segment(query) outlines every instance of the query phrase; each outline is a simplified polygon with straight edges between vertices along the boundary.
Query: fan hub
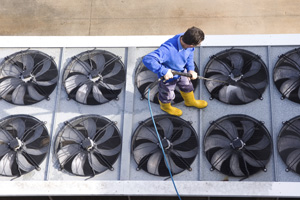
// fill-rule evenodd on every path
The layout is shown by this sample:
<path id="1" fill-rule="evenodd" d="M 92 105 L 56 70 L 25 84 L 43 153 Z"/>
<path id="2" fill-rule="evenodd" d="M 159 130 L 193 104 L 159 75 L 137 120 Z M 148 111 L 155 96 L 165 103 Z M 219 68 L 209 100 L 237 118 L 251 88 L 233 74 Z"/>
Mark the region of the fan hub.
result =
<path id="1" fill-rule="evenodd" d="M 95 83 L 96 82 L 102 81 L 103 79 L 103 77 L 99 74 L 93 75 L 93 73 L 92 73 L 88 75 L 88 79 Z"/>
<path id="2" fill-rule="evenodd" d="M 27 75 L 24 75 L 23 73 L 21 74 L 20 74 L 19 78 L 23 81 L 27 83 L 28 82 L 32 81 L 33 77 L 34 78 L 31 74 Z"/>
<path id="3" fill-rule="evenodd" d="M 165 138 L 161 141 L 162 143 L 162 145 L 165 150 L 169 149 L 172 145 L 172 143 L 166 138 Z"/>
<path id="4" fill-rule="evenodd" d="M 233 140 L 230 144 L 233 149 L 237 150 L 241 150 L 245 145 L 245 143 L 239 138 L 237 138 Z"/>
<path id="5" fill-rule="evenodd" d="M 240 70 L 234 69 L 233 69 L 230 74 L 231 75 L 229 75 L 232 80 L 236 82 L 240 80 L 243 76 L 243 75 Z"/>
<path id="6" fill-rule="evenodd" d="M 95 144 L 93 141 L 94 140 L 92 140 L 88 137 L 89 138 L 85 138 L 85 140 L 83 140 L 81 144 L 82 148 L 86 149 L 87 151 L 91 151 L 93 148 Z"/>
<path id="7" fill-rule="evenodd" d="M 9 147 L 13 150 L 16 151 L 20 149 L 23 145 L 23 144 L 20 139 L 16 137 L 17 138 L 15 138 L 8 143 Z"/>

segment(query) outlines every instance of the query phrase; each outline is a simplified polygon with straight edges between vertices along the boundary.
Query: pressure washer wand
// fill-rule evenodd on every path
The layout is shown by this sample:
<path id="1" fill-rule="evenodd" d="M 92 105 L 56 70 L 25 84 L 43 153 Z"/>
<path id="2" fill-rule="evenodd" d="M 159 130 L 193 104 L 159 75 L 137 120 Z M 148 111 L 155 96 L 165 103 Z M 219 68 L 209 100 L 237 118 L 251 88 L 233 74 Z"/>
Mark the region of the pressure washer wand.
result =
<path id="1" fill-rule="evenodd" d="M 197 79 L 201 79 L 205 80 L 218 82 L 227 84 L 228 86 L 228 82 L 220 80 L 206 78 L 201 76 L 197 76 Z M 173 70 L 171 71 L 173 75 L 177 75 L 189 77 L 191 78 L 192 76 L 191 74 L 187 73 L 180 72 L 174 71 Z"/>

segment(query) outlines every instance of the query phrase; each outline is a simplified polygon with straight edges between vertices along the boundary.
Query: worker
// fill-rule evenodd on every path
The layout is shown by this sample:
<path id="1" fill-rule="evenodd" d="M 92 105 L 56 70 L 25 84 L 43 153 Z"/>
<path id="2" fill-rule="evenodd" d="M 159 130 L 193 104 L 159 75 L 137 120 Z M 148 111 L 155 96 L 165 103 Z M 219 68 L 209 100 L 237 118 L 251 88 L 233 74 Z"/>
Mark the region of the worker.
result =
<path id="1" fill-rule="evenodd" d="M 180 116 L 182 115 L 182 110 L 171 105 L 171 101 L 176 97 L 174 92 L 176 85 L 179 87 L 182 96 L 184 100 L 186 106 L 190 106 L 195 107 L 200 109 L 207 107 L 207 102 L 203 100 L 195 100 L 194 95 L 194 88 L 191 80 L 197 79 L 197 74 L 194 70 L 194 50 L 196 46 L 200 45 L 203 40 L 205 36 L 203 31 L 196 27 L 190 27 L 185 33 L 181 33 L 176 35 L 168 40 L 164 43 L 157 49 L 143 57 L 143 61 L 144 65 L 150 70 L 158 75 L 158 78 L 163 78 L 160 82 L 158 87 L 159 93 L 158 97 L 160 106 L 161 109 L 171 115 Z M 183 76 L 173 75 L 172 71 L 185 72 L 191 74 L 191 78 Z"/>

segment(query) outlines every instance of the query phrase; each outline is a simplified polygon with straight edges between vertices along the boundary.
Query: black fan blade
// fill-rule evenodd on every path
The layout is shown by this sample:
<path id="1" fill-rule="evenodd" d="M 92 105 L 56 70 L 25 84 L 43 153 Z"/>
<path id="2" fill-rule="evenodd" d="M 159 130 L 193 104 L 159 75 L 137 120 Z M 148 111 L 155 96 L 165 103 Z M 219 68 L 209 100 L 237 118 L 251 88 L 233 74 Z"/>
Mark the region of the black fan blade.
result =
<path id="1" fill-rule="evenodd" d="M 89 164 L 93 170 L 94 170 L 100 173 L 101 172 L 105 171 L 108 167 L 103 165 L 104 164 L 101 164 L 95 154 L 96 153 L 91 153 L 89 154 L 88 155 L 88 160 Z"/>
<path id="2" fill-rule="evenodd" d="M 17 133 L 17 137 L 20 139 L 22 139 L 23 136 L 26 128 L 25 126 L 25 122 L 20 118 L 17 118 L 13 119 L 13 120 L 9 122 L 9 125 L 13 127 L 14 131 L 15 129 Z"/>
<path id="3" fill-rule="evenodd" d="M 208 69 L 206 73 L 212 73 L 218 75 L 222 75 L 226 77 L 228 77 L 230 75 L 230 71 L 231 71 L 230 67 L 227 66 L 227 64 L 221 61 L 218 61 L 214 60 L 211 64 L 209 69 Z"/>
<path id="4" fill-rule="evenodd" d="M 107 127 L 104 134 L 102 134 L 102 137 L 96 141 L 94 142 L 98 145 L 99 145 L 103 144 L 108 141 L 108 140 L 112 138 L 113 135 L 115 130 L 113 126 L 111 126 L 111 125 Z"/>
<path id="5" fill-rule="evenodd" d="M 148 154 L 153 154 L 155 152 L 160 151 L 160 150 L 157 144 L 151 143 L 143 143 L 139 145 L 133 149 L 134 156 L 137 163 L 141 163 L 140 162 L 144 157 L 150 155 Z"/>
<path id="6" fill-rule="evenodd" d="M 293 67 L 289 66 L 281 66 L 277 67 L 274 71 L 274 81 L 276 82 L 282 79 L 288 79 L 292 78 L 292 79 L 294 78 L 295 79 L 299 77 L 299 70 Z"/>
<path id="7" fill-rule="evenodd" d="M 147 171 L 150 173 L 154 174 L 159 175 L 159 170 L 158 172 L 159 164 L 162 160 L 163 159 L 162 152 L 160 151 L 158 151 L 154 153 L 149 157 L 149 159 L 147 163 Z"/>
<path id="8" fill-rule="evenodd" d="M 183 169 L 176 164 L 175 160 L 172 159 L 171 156 L 168 155 L 167 158 L 171 172 L 173 173 L 171 174 L 177 174 L 184 170 L 185 169 Z M 167 166 L 165 162 L 166 168 Z"/>
<path id="9" fill-rule="evenodd" d="M 245 175 L 242 171 L 240 167 L 239 159 L 240 161 L 240 159 L 238 154 L 234 153 L 234 155 L 233 153 L 230 159 L 230 169 L 234 176 L 240 176 L 238 177 L 245 176 Z"/>
<path id="10" fill-rule="evenodd" d="M 0 83 L 0 94 L 2 98 L 5 98 L 7 94 L 11 92 L 11 91 L 15 89 L 23 83 L 19 78 L 10 78 L 6 79 Z"/>
<path id="11" fill-rule="evenodd" d="M 45 73 L 49 71 L 52 63 L 50 59 L 45 59 L 41 62 L 43 62 L 41 66 L 43 67 L 36 73 L 34 72 L 32 73 L 34 74 L 36 78 L 40 76 L 45 74 Z M 38 69 L 40 68 L 39 66 Z M 33 70 L 35 71 L 37 70 Z"/>
<path id="12" fill-rule="evenodd" d="M 138 85 L 140 85 L 149 84 L 149 85 L 157 80 L 158 78 L 156 74 L 149 70 L 145 70 L 145 71 L 140 72 L 137 77 L 137 81 Z"/>
<path id="13" fill-rule="evenodd" d="M 223 164 L 232 154 L 232 149 L 221 149 L 217 151 L 213 154 L 213 155 L 210 161 L 215 168 L 219 170 L 220 170 Z"/>
<path id="14" fill-rule="evenodd" d="M 114 148 L 106 149 L 105 147 L 101 148 L 100 146 L 100 148 L 96 147 L 96 152 L 104 156 L 116 156 L 121 150 L 121 144 L 120 144 Z"/>
<path id="15" fill-rule="evenodd" d="M 262 150 L 266 148 L 266 147 L 270 145 L 270 141 L 269 138 L 264 135 L 260 141 L 254 144 L 250 145 L 246 145 L 245 148 L 248 150 Z"/>
<path id="16" fill-rule="evenodd" d="M 244 143 L 245 141 L 245 143 L 253 136 L 255 129 L 255 124 L 251 121 L 243 121 L 242 119 L 241 123 L 243 128 L 243 134 L 242 139 Z"/>
<path id="17" fill-rule="evenodd" d="M 32 134 L 30 138 L 26 137 L 26 138 L 23 137 L 24 135 L 21 137 L 23 138 L 20 138 L 25 145 L 26 143 L 26 145 L 31 143 L 38 139 L 39 138 L 40 138 L 44 130 L 44 127 L 42 126 L 38 126 L 40 127 L 36 127 L 36 129 L 34 131 L 33 136 Z"/>
<path id="18" fill-rule="evenodd" d="M 7 176 L 12 176 L 13 174 L 12 170 L 11 168 L 14 162 L 16 155 L 16 153 L 12 151 L 9 152 L 2 157 L 0 161 L 0 174 Z"/>
<path id="19" fill-rule="evenodd" d="M 195 157 L 198 153 L 198 147 L 196 147 L 192 149 L 187 150 L 189 151 L 185 151 L 175 150 L 173 149 L 172 153 L 174 153 L 177 157 L 181 157 L 182 159 L 186 159 Z"/>
<path id="20" fill-rule="evenodd" d="M 31 55 L 27 54 L 26 55 L 22 55 L 22 57 L 20 61 L 22 64 L 23 62 L 23 76 L 27 77 L 28 76 L 30 75 L 34 67 L 34 60 Z"/>
<path id="21" fill-rule="evenodd" d="M 84 165 L 87 160 L 88 157 L 86 153 L 82 152 L 79 152 L 74 158 L 72 162 L 71 167 L 72 173 L 79 175 L 85 175 L 84 170 Z"/>
<path id="22" fill-rule="evenodd" d="M 172 139 L 172 142 L 174 146 L 179 145 L 185 142 L 191 138 L 192 134 L 192 133 L 191 129 L 188 128 L 184 126 L 182 128 L 182 133 L 180 137 L 177 140 L 173 141 Z"/>
<path id="23" fill-rule="evenodd" d="M 65 163 L 67 161 L 75 155 L 80 152 L 81 152 L 81 148 L 79 144 L 69 144 L 71 145 L 67 145 L 63 147 L 57 152 L 57 156 L 60 162 L 61 163 Z"/>
<path id="24" fill-rule="evenodd" d="M 95 121 L 91 118 L 87 118 L 89 119 L 85 119 L 82 123 L 82 124 L 86 130 L 88 134 L 88 137 L 92 139 L 93 139 L 96 133 L 97 128 L 96 125 Z"/>
<path id="25" fill-rule="evenodd" d="M 156 144 L 158 143 L 158 140 L 154 127 L 142 127 L 139 133 L 136 138 L 136 142 L 138 140 L 145 139 L 150 141 Z"/>
<path id="26" fill-rule="evenodd" d="M 108 99 L 106 99 L 101 91 L 98 87 L 97 85 L 93 85 L 93 90 L 92 88 L 93 94 L 93 96 L 96 101 L 100 103 L 103 103 L 108 101 Z"/>
<path id="27" fill-rule="evenodd" d="M 0 145 L 0 157 L 1 157 L 9 152 L 10 150 L 6 142 L 4 143 L 1 142 Z"/>
<path id="28" fill-rule="evenodd" d="M 35 169 L 35 166 L 34 166 L 29 162 L 28 161 L 25 156 L 24 156 L 22 152 L 18 151 L 20 152 L 17 152 L 16 157 L 16 161 L 19 168 L 24 171 L 27 172 L 31 171 Z"/>
<path id="29" fill-rule="evenodd" d="M 291 135 L 287 135 L 283 137 L 281 137 L 278 141 L 278 151 L 281 152 L 282 152 L 288 149 L 300 149 L 300 138 L 297 136 Z"/>
<path id="30" fill-rule="evenodd" d="M 28 148 L 25 146 L 23 146 L 23 149 L 27 154 L 36 156 L 41 155 L 47 153 L 49 148 L 47 143 L 47 146 L 42 147 L 38 149 Z"/>
<path id="31" fill-rule="evenodd" d="M 231 103 L 238 101 L 236 99 L 236 98 L 241 101 L 244 102 L 248 102 L 252 100 L 252 98 L 249 98 L 250 95 L 246 95 L 245 90 L 244 90 L 240 87 L 233 85 L 227 85 L 229 86 L 224 86 L 219 92 L 219 99 L 224 102 Z"/>
<path id="32" fill-rule="evenodd" d="M 228 120 L 223 120 L 225 121 L 218 122 L 218 126 L 216 126 L 226 134 L 228 138 L 232 140 L 237 138 L 238 136 L 237 129 L 235 125 L 230 121 Z"/>
<path id="33" fill-rule="evenodd" d="M 20 84 L 22 85 L 17 86 L 13 92 L 12 95 L 12 101 L 14 104 L 23 105 L 24 103 L 24 98 L 26 91 L 26 86 L 24 84 Z"/>
<path id="34" fill-rule="evenodd" d="M 247 70 L 247 72 L 243 74 L 243 78 L 248 78 L 255 75 L 260 71 L 262 66 L 261 63 L 255 60 L 254 59 L 251 63 L 251 67 L 250 68 L 248 72 Z"/>
<path id="35" fill-rule="evenodd" d="M 231 54 L 228 54 L 230 55 L 226 58 L 231 61 L 231 63 L 234 68 L 235 69 L 241 71 L 244 65 L 244 60 L 241 54 L 239 53 L 235 53 Z"/>
<path id="36" fill-rule="evenodd" d="M 74 73 L 73 72 L 77 74 L 88 76 L 89 75 L 91 70 L 92 70 L 90 65 L 88 63 L 84 62 L 83 62 L 77 58 L 75 58 L 75 62 L 74 62 L 70 71 L 70 73 Z"/>
<path id="37" fill-rule="evenodd" d="M 43 80 L 40 81 L 36 80 L 33 82 L 40 86 L 51 86 L 57 83 L 58 79 L 57 75 L 56 77 L 53 78 L 53 79 L 45 81 Z"/>
<path id="38" fill-rule="evenodd" d="M 106 79 L 111 79 L 109 78 L 113 79 L 113 77 L 119 73 L 123 68 L 123 66 L 118 62 L 117 61 L 111 71 L 107 74 L 103 75 L 103 79 L 105 80 Z"/>
<path id="39" fill-rule="evenodd" d="M 28 84 L 27 87 L 28 93 L 31 98 L 37 101 L 39 101 L 45 98 L 45 97 L 38 92 L 33 86 L 32 84 Z"/>
<path id="40" fill-rule="evenodd" d="M 87 82 L 89 83 L 86 83 L 81 86 L 80 87 L 77 91 L 76 94 L 76 98 L 75 96 L 76 101 L 80 102 L 81 103 L 86 104 L 87 102 L 88 97 L 92 89 L 93 85 L 93 83 L 91 82 Z"/>
<path id="41" fill-rule="evenodd" d="M 106 61 L 105 60 L 105 56 L 104 58 L 103 54 L 98 54 L 96 55 L 91 58 L 96 64 L 96 66 L 92 66 L 96 69 L 97 73 L 97 74 L 101 73 L 104 69 Z"/>
<path id="42" fill-rule="evenodd" d="M 213 75 L 207 78 L 215 80 L 221 80 L 219 81 L 214 81 L 206 80 L 205 83 L 209 91 L 210 92 L 211 92 L 215 89 L 219 87 L 225 87 L 224 83 L 220 81 L 224 81 L 227 82 L 229 78 L 230 77 L 218 74 L 214 74 L 216 75 Z"/>
<path id="43" fill-rule="evenodd" d="M 1 78 L 8 77 L 12 77 L 19 78 L 19 76 L 22 72 L 22 71 L 18 66 L 13 63 L 9 63 L 9 64 L 3 66 L 1 73 L 0 79 Z"/>
<path id="44" fill-rule="evenodd" d="M 164 118 L 164 119 L 157 121 L 156 124 L 157 124 L 162 128 L 164 136 L 165 137 L 168 139 L 170 139 L 173 133 L 173 129 L 174 127 L 172 121 L 168 118 Z"/>
<path id="45" fill-rule="evenodd" d="M 205 149 L 203 150 L 207 151 L 213 148 L 230 148 L 230 143 L 231 141 L 227 138 L 221 135 L 211 135 L 207 137 L 205 141 Z"/>
<path id="46" fill-rule="evenodd" d="M 85 139 L 83 135 L 81 133 L 70 126 L 69 126 L 65 128 L 63 136 L 63 140 L 77 142 L 75 143 L 80 143 Z"/>
<path id="47" fill-rule="evenodd" d="M 300 58 L 298 50 L 297 52 L 290 55 L 289 58 L 288 60 L 287 58 L 287 62 L 292 63 L 290 64 L 295 65 L 295 63 L 297 63 L 299 67 L 300 62 Z"/>
<path id="48" fill-rule="evenodd" d="M 289 97 L 292 91 L 299 87 L 300 86 L 300 82 L 299 78 L 293 78 L 289 79 L 282 83 L 282 84 L 280 88 L 281 93 L 282 93 L 287 97 Z"/>
<path id="49" fill-rule="evenodd" d="M 300 149 L 295 149 L 294 151 L 290 152 L 286 159 L 285 163 L 286 163 L 288 167 L 295 171 L 297 171 L 297 168 L 299 164 L 300 160 L 299 156 L 300 154 Z"/>
<path id="50" fill-rule="evenodd" d="M 65 80 L 65 86 L 68 93 L 69 93 L 76 88 L 82 85 L 88 81 L 89 81 L 86 75 L 80 75 L 76 74 L 74 75 L 73 75 L 69 77 Z"/>
<path id="51" fill-rule="evenodd" d="M 262 160 L 257 160 L 259 159 L 254 158 L 243 152 L 241 152 L 241 155 L 245 162 L 254 167 L 256 167 L 260 168 L 264 167 L 264 163 L 266 163 L 266 161 Z"/>

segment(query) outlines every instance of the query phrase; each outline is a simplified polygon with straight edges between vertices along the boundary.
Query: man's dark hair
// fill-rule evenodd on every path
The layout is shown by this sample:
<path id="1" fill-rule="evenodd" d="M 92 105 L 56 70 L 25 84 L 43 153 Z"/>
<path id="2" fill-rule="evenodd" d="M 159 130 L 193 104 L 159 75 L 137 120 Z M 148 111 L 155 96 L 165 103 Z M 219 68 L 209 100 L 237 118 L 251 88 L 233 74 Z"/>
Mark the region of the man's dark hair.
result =
<path id="1" fill-rule="evenodd" d="M 194 27 L 189 28 L 184 34 L 182 37 L 182 39 L 185 44 L 192 45 L 197 45 L 204 40 L 205 36 L 203 31 L 202 30 L 198 28 L 193 26 Z"/>

